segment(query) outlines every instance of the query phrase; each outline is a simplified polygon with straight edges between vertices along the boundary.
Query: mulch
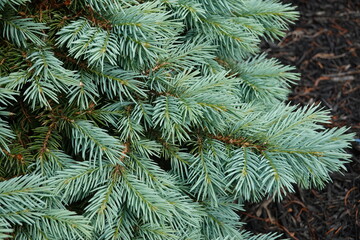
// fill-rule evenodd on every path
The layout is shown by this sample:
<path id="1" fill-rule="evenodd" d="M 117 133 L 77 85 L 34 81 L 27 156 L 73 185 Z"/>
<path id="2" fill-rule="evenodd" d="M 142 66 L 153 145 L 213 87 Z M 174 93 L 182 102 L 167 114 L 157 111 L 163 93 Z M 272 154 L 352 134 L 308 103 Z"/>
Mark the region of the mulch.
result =
<path id="1" fill-rule="evenodd" d="M 275 43 L 265 41 L 262 46 L 269 56 L 278 58 L 282 63 L 295 66 L 301 74 L 301 79 L 296 86 L 293 86 L 293 91 L 289 98 L 292 103 L 301 105 L 310 104 L 319 104 L 330 111 L 332 115 L 331 122 L 326 126 L 331 127 L 349 126 L 349 131 L 356 133 L 356 139 L 360 139 L 360 0 L 281 0 L 297 6 L 300 13 L 300 18 L 282 40 Z M 352 156 L 352 162 L 346 165 L 347 171 L 331 174 L 333 181 L 321 190 L 315 189 L 307 190 L 296 188 L 296 192 L 288 195 L 282 202 L 274 202 L 267 200 L 259 203 L 246 205 L 246 212 L 241 213 L 243 221 L 247 223 L 245 228 L 254 232 L 261 233 L 272 231 L 279 232 L 290 239 L 307 240 L 347 240 L 360 239 L 360 142 L 354 142 L 348 151 Z"/>

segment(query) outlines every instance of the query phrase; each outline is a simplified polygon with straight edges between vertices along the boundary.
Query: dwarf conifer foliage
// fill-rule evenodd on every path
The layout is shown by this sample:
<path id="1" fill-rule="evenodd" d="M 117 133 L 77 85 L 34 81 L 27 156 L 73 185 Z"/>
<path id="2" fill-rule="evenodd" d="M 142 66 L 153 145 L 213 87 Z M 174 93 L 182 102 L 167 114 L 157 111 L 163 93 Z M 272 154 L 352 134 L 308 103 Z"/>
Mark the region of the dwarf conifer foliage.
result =
<path id="1" fill-rule="evenodd" d="M 278 39 L 297 16 L 294 7 L 272 0 L 0 0 L 0 239 L 118 239 L 175 240 L 278 239 L 279 235 L 271 234 L 257 236 L 243 230 L 239 213 L 245 201 L 257 201 L 269 197 L 280 199 L 297 184 L 304 188 L 321 187 L 329 180 L 329 173 L 340 170 L 349 157 L 344 151 L 352 136 L 345 133 L 346 129 L 324 129 L 323 124 L 329 120 L 328 113 L 315 106 L 297 107 L 284 103 L 289 92 L 289 84 L 298 78 L 291 67 L 285 66 L 261 53 L 258 46 L 261 39 Z"/>

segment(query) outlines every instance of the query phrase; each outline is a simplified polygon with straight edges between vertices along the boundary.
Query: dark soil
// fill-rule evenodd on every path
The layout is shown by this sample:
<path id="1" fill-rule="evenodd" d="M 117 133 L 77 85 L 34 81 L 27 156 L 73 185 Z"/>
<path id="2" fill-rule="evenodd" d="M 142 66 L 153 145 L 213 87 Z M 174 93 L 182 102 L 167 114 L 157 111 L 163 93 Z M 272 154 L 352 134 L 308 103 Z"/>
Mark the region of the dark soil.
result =
<path id="1" fill-rule="evenodd" d="M 264 43 L 263 48 L 271 57 L 275 57 L 285 64 L 296 66 L 302 77 L 298 85 L 293 87 L 293 92 L 289 99 L 292 103 L 302 105 L 316 103 L 331 111 L 333 117 L 329 127 L 348 126 L 350 132 L 356 133 L 356 139 L 360 139 L 360 0 L 281 0 L 297 6 L 300 13 L 300 18 L 282 41 L 275 43 Z M 259 233 L 273 231 L 284 233 L 284 237 L 292 239 L 307 240 L 329 239 L 336 240 L 360 239 L 360 143 L 354 142 L 352 146 L 348 151 L 352 156 L 352 162 L 346 165 L 348 169 L 341 174 L 332 174 L 333 181 L 321 190 L 314 189 L 308 190 L 299 189 L 293 194 L 288 195 L 282 202 L 276 203 L 269 201 L 264 201 L 258 204 L 249 205 L 243 215 L 243 220 L 247 222 L 246 229 Z"/>

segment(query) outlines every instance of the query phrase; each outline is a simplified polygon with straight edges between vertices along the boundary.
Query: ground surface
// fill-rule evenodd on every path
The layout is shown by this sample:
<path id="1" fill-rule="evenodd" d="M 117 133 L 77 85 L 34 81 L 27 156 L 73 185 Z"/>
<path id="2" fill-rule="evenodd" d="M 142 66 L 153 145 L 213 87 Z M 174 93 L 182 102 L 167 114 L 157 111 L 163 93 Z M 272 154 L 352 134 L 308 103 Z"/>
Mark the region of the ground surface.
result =
<path id="1" fill-rule="evenodd" d="M 286 64 L 296 66 L 302 77 L 298 85 L 293 87 L 293 92 L 290 97 L 291 103 L 304 104 L 318 103 L 330 110 L 333 116 L 329 127 L 338 126 L 349 126 L 351 132 L 356 132 L 356 138 L 360 138 L 360 0 L 281 0 L 296 5 L 301 14 L 300 18 L 282 41 L 275 43 L 264 43 L 263 48 L 271 56 L 279 59 Z M 347 165 L 347 170 L 342 174 L 332 174 L 333 182 L 329 184 L 322 190 L 307 190 L 297 189 L 296 193 L 289 195 L 280 203 L 265 201 L 247 206 L 246 212 L 242 213 L 248 229 L 258 233 L 273 231 L 281 232 L 290 239 L 307 240 L 327 239 L 340 240 L 360 239 L 360 143 L 354 143 L 349 152 L 352 156 L 353 162 Z"/>

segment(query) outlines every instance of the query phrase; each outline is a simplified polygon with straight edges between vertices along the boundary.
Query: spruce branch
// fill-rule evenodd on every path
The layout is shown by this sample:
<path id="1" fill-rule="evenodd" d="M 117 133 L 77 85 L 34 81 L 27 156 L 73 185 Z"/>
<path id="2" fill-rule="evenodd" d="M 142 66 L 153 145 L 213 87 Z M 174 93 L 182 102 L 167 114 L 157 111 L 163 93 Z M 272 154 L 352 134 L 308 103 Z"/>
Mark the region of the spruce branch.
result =
<path id="1" fill-rule="evenodd" d="M 23 5 L 27 2 L 31 1 L 29 0 L 5 0 L 1 2 L 0 5 L 0 10 L 1 10 L 5 7 L 3 6 L 9 5 L 13 8 L 15 9 L 16 6 Z"/>
<path id="2" fill-rule="evenodd" d="M 294 183 L 304 188 L 321 187 L 330 180 L 330 173 L 342 170 L 349 157 L 345 150 L 352 138 L 345 128 L 326 129 L 323 125 L 329 121 L 328 112 L 315 106 L 301 107 L 285 104 L 290 85 L 299 78 L 292 68 L 259 53 L 258 43 L 264 38 L 278 38 L 297 16 L 293 7 L 274 0 L 158 0 L 154 1 L 132 0 L 85 0 L 67 1 L 3 0 L 0 4 L 0 44 L 0 239 L 11 237 L 18 239 L 147 239 L 151 240 L 176 239 L 232 239 L 271 240 L 280 238 L 279 234 L 256 235 L 244 230 L 239 214 L 245 201 L 258 201 L 266 197 L 277 199 L 294 190 Z"/>
<path id="3" fill-rule="evenodd" d="M 35 22 L 30 18 L 21 18 L 14 16 L 5 15 L 1 20 L 0 24 L 2 25 L 3 31 L 3 36 L 10 40 L 18 46 L 26 48 L 28 45 L 28 40 L 35 44 L 39 46 L 44 46 L 45 44 L 40 37 L 47 36 L 42 32 L 47 28 L 44 24 Z"/>

